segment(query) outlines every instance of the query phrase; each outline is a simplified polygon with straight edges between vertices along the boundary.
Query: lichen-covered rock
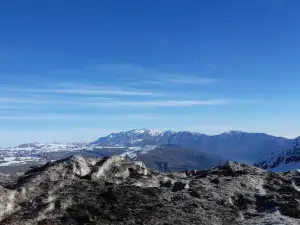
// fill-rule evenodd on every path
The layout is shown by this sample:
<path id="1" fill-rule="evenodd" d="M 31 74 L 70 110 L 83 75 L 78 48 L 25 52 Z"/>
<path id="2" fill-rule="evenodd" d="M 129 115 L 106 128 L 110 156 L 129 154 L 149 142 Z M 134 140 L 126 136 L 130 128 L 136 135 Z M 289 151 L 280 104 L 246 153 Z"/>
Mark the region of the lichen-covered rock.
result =
<path id="1" fill-rule="evenodd" d="M 134 224 L 205 224 L 209 225 L 238 224 L 300 224 L 300 173 L 296 171 L 284 173 L 269 173 L 261 169 L 233 162 L 212 169 L 200 171 L 187 171 L 179 173 L 161 173 L 147 169 L 143 163 L 129 161 L 117 156 L 99 159 L 89 159 L 81 157 L 73 157 L 50 163 L 32 169 L 20 176 L 1 183 L 0 190 L 0 223 L 17 225 L 38 224 L 121 224 L 125 225 Z"/>

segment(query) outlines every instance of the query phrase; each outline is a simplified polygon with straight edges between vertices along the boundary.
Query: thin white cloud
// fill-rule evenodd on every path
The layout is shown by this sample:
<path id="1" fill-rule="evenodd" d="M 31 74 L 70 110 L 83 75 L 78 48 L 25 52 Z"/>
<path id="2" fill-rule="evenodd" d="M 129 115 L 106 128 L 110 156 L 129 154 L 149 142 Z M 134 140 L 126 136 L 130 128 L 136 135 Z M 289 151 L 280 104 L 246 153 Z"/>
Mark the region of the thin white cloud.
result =
<path id="1" fill-rule="evenodd" d="M 22 98 L 0 98 L 0 108 L 5 108 L 18 107 L 18 106 L 31 108 L 34 107 L 54 107 L 59 108 L 61 107 L 66 108 L 72 106 L 85 106 L 97 108 L 106 107 L 173 107 L 196 106 L 222 105 L 234 102 L 234 100 L 226 99 L 192 99 L 176 100 L 173 98 L 154 100 L 131 100 L 127 98 L 123 99 L 114 98 L 92 97 L 87 97 L 83 96 L 79 97 L 54 96 L 50 95 L 44 96 L 35 95 Z"/>
<path id="2" fill-rule="evenodd" d="M 177 107 L 198 106 L 204 106 L 223 105 L 232 103 L 233 101 L 229 99 L 211 99 L 207 100 L 166 100 L 148 101 L 150 100 L 144 101 L 136 101 L 122 100 L 102 101 L 94 102 L 80 101 L 76 101 L 66 102 L 63 104 L 68 104 L 82 106 L 87 106 L 100 108 L 103 107 L 145 107 L 143 108 L 152 107 L 152 108 L 159 107 Z"/>
<path id="3" fill-rule="evenodd" d="M 16 98 L 0 98 L 0 103 L 37 103 L 37 101 L 35 100 L 26 99 Z"/>
<path id="4" fill-rule="evenodd" d="M 171 116 L 169 115 L 155 114 L 124 114 L 108 115 L 104 115 L 96 116 L 98 115 L 76 114 L 37 114 L 31 115 L 33 114 L 30 114 L 26 115 L 12 115 L 14 116 L 8 115 L 0 116 L 0 120 L 34 120 L 32 121 L 39 120 L 74 120 L 79 121 L 77 120 L 86 121 L 105 121 L 110 120 L 117 121 L 115 120 L 122 121 L 126 121 L 130 120 L 132 121 L 143 120 L 141 121 L 150 120 L 161 120 L 178 119 L 179 116 L 175 115 Z M 190 118 L 196 115 L 190 115 L 189 118 Z"/>
<path id="5" fill-rule="evenodd" d="M 160 96 L 164 94 L 142 91 L 120 90 L 116 90 L 118 89 L 112 90 L 104 89 L 100 90 L 88 89 L 53 89 L 51 90 L 40 90 L 38 91 L 44 92 L 55 93 L 72 94 L 91 95 L 111 95 L 130 96 Z"/>
<path id="6" fill-rule="evenodd" d="M 162 79 L 162 80 L 168 83 L 186 84 L 196 84 L 200 85 L 209 84 L 213 83 L 217 81 L 216 79 L 208 78 L 202 78 L 194 76 L 176 75 L 170 75 L 163 78 Z"/>
<path id="7" fill-rule="evenodd" d="M 77 120 L 75 121 L 82 120 L 89 120 L 93 121 L 98 120 L 104 121 L 109 120 L 142 120 L 161 119 L 165 119 L 166 117 L 167 116 L 159 115 L 135 114 L 123 115 L 117 115 L 111 116 L 103 115 L 99 116 L 95 115 L 79 114 L 80 115 L 72 114 L 40 114 L 36 115 L 24 115 L 4 116 L 0 116 L 0 120 L 65 120 Z"/>
<path id="8" fill-rule="evenodd" d="M 65 88 L 59 87 L 61 88 L 42 88 L 44 89 L 38 88 L 28 88 L 30 89 L 24 88 L 17 88 L 13 87 L 6 90 L 6 91 L 10 92 L 21 93 L 36 93 L 59 94 L 78 95 L 107 96 L 148 96 L 150 97 L 174 95 L 174 94 L 156 92 L 152 91 L 148 91 L 133 89 L 128 89 L 120 87 L 100 86 L 87 86 L 89 85 L 83 86 L 77 86 L 71 87 L 71 85 L 67 85 Z"/>
<path id="9" fill-rule="evenodd" d="M 194 106 L 201 106 L 218 105 L 222 105 L 230 103 L 230 100 L 220 99 L 213 99 L 211 100 L 170 100 L 150 101 L 117 101 L 105 102 L 99 103 L 103 106 L 120 106 L 139 107 L 173 107 Z"/>
<path id="10" fill-rule="evenodd" d="M 22 115 L 0 115 L 0 120 L 25 120 L 23 121 L 30 120 L 34 121 L 37 120 L 60 120 L 67 121 L 65 120 L 86 121 L 106 121 L 110 120 L 115 121 L 136 121 L 159 120 L 164 120 L 162 121 L 171 120 L 176 120 L 180 119 L 181 121 L 190 120 L 196 121 L 200 119 L 203 120 L 217 120 L 222 119 L 219 117 L 203 117 L 199 118 L 198 114 L 187 114 L 183 118 L 181 114 L 171 114 L 173 115 L 165 114 L 146 114 L 142 113 L 122 114 L 123 113 L 117 114 L 112 114 L 108 115 L 108 114 L 103 115 L 87 114 L 71 114 L 73 113 L 65 114 L 44 114 L 42 113 L 38 114 L 34 114 L 28 113 L 26 114 L 22 113 Z"/>
<path id="11" fill-rule="evenodd" d="M 116 70 L 121 73 L 125 73 L 127 74 L 121 78 L 128 84 L 138 85 L 139 84 L 159 85 L 168 84 L 192 84 L 203 85 L 210 84 L 214 83 L 218 81 L 218 79 L 204 77 L 198 76 L 194 76 L 183 74 L 176 74 L 168 73 L 147 68 L 135 65 L 113 64 L 107 65 L 104 67 Z M 208 64 L 209 67 L 214 68 L 217 66 L 214 64 Z M 128 73 L 136 75 L 133 77 L 127 75 Z M 136 81 L 137 74 L 139 77 L 138 81 Z"/>
<path id="12" fill-rule="evenodd" d="M 216 64 L 208 63 L 207 66 L 208 67 L 211 69 L 214 69 L 218 66 Z"/>
<path id="13" fill-rule="evenodd" d="M 170 75 L 160 74 L 158 75 L 153 75 L 154 78 L 150 79 L 142 79 L 138 81 L 128 81 L 127 84 L 136 85 L 172 85 L 170 84 L 177 85 L 207 85 L 215 83 L 219 80 L 211 78 L 206 78 L 194 76 L 180 75 Z"/>

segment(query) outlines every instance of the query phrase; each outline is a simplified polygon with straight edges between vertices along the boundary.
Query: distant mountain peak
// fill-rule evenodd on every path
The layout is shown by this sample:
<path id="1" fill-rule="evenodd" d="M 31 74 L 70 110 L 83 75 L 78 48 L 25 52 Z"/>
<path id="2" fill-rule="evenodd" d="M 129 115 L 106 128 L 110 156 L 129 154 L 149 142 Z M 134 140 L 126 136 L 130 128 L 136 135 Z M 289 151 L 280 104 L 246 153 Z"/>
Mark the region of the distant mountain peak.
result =
<path id="1" fill-rule="evenodd" d="M 147 133 L 155 135 L 157 134 L 161 134 L 162 132 L 163 131 L 149 128 L 143 128 L 141 129 L 134 129 L 127 132 L 129 133 L 142 134 Z"/>
<path id="2" fill-rule="evenodd" d="M 227 132 L 222 133 L 225 134 L 232 135 L 239 134 L 247 133 L 240 130 L 231 130 Z"/>

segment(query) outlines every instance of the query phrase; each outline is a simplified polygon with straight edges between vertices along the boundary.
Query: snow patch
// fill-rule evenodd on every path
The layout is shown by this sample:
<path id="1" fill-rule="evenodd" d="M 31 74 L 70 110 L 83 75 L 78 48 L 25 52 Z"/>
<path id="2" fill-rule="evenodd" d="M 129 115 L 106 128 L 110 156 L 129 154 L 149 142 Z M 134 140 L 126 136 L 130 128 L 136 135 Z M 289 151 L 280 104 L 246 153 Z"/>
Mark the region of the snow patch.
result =
<path id="1" fill-rule="evenodd" d="M 0 162 L 0 166 L 7 166 L 19 164 L 25 164 L 30 161 L 38 161 L 41 159 L 34 157 L 3 157 L 3 161 L 5 162 L 1 163 Z"/>

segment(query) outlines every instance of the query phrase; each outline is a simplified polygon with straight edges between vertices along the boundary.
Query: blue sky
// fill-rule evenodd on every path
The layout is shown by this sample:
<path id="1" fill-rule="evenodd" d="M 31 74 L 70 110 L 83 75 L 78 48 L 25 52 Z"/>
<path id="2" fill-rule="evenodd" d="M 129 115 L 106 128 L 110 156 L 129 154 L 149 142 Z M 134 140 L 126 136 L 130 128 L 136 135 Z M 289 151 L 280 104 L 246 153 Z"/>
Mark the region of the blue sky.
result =
<path id="1" fill-rule="evenodd" d="M 188 130 L 211 134 L 215 134 L 234 129 L 252 132 L 263 132 L 286 137 L 295 137 L 300 135 L 299 99 L 300 71 L 300 14 L 300 2 L 296 0 L 227 0 L 180 1 L 176 0 L 152 1 L 137 0 L 119 1 L 111 0 L 103 1 L 55 0 L 49 1 L 27 0 L 13 0 L 0 2 L 0 146 L 12 145 L 30 141 L 91 141 L 101 136 L 115 131 L 146 127 L 158 129 Z"/>

